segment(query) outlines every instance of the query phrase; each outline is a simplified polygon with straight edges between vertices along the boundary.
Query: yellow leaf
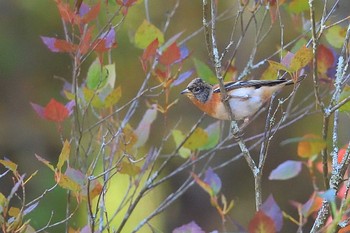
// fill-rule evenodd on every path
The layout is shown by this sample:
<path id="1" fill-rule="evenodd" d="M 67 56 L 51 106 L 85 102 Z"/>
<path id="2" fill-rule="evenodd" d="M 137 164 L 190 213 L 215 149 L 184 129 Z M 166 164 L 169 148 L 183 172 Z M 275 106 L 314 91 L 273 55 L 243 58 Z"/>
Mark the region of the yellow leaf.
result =
<path id="1" fill-rule="evenodd" d="M 278 70 L 271 65 L 268 66 L 268 67 L 263 73 L 260 79 L 263 80 L 275 80 L 278 74 Z"/>
<path id="2" fill-rule="evenodd" d="M 2 164 L 7 168 L 13 172 L 16 172 L 17 168 L 17 164 L 16 164 L 9 160 L 2 160 L 1 158 L 0 163 Z"/>
<path id="3" fill-rule="evenodd" d="M 290 68 L 292 71 L 293 72 L 297 71 L 307 65 L 311 60 L 313 56 L 313 53 L 311 49 L 306 47 L 307 46 L 304 46 L 296 52 L 292 60 L 291 61 Z"/>
<path id="4" fill-rule="evenodd" d="M 104 102 L 104 107 L 108 108 L 111 107 L 117 103 L 120 99 L 122 95 L 121 87 L 119 86 L 113 90 L 106 98 Z"/>
<path id="5" fill-rule="evenodd" d="M 41 162 L 45 164 L 47 166 L 53 171 L 55 171 L 55 167 L 54 169 L 53 165 L 51 165 L 49 161 L 43 158 L 36 154 L 35 153 L 36 158 Z"/>
<path id="6" fill-rule="evenodd" d="M 204 129 L 201 128 L 197 128 L 193 133 L 186 141 L 183 146 L 191 150 L 195 150 L 203 146 L 207 143 L 208 138 L 208 134 L 207 133 Z"/>
<path id="7" fill-rule="evenodd" d="M 268 60 L 269 64 L 269 65 L 271 68 L 269 69 L 275 69 L 276 71 L 281 70 L 285 71 L 290 72 L 290 69 L 284 65 L 280 63 L 270 60 Z"/>
<path id="8" fill-rule="evenodd" d="M 303 141 L 300 141 L 298 144 L 297 152 L 299 157 L 305 158 L 309 158 L 320 153 L 322 149 L 323 149 L 326 147 L 326 143 L 320 136 L 312 134 L 308 134 L 303 136 Z"/>
<path id="9" fill-rule="evenodd" d="M 130 148 L 131 150 L 137 141 L 137 136 L 134 132 L 134 129 L 128 124 L 124 127 L 123 132 L 123 136 L 122 134 L 123 139 L 121 141 L 123 148 L 125 148 L 127 152 L 130 152 Z"/>
<path id="10" fill-rule="evenodd" d="M 79 192 L 81 190 L 81 186 L 75 181 L 66 175 L 61 173 L 60 176 L 58 184 L 64 189 L 66 189 L 75 192 Z"/>
<path id="11" fill-rule="evenodd" d="M 177 147 L 182 143 L 185 138 L 184 134 L 179 130 L 173 130 L 172 133 L 173 138 L 175 142 L 176 146 Z M 179 155 L 184 158 L 186 159 L 187 158 L 191 155 L 191 150 L 187 149 L 188 148 L 181 147 L 179 150 Z"/>
<path id="12" fill-rule="evenodd" d="M 59 156 L 58 162 L 57 165 L 57 169 L 60 171 L 65 162 L 69 159 L 70 149 L 70 145 L 68 141 L 66 140 L 64 143 L 63 147 Z"/>
<path id="13" fill-rule="evenodd" d="M 0 194 L 0 206 L 2 206 L 3 207 L 7 201 L 6 197 L 1 193 Z"/>
<path id="14" fill-rule="evenodd" d="M 83 92 L 86 103 L 91 103 L 93 107 L 100 108 L 102 108 L 104 105 L 100 98 L 99 97 L 97 91 L 91 90 L 87 88 L 83 88 Z"/>
<path id="15" fill-rule="evenodd" d="M 119 172 L 122 174 L 126 174 L 132 176 L 134 176 L 140 173 L 141 171 L 140 167 L 134 164 L 128 162 L 122 161 L 119 166 L 120 168 Z"/>
<path id="16" fill-rule="evenodd" d="M 74 100 L 75 98 L 74 94 L 68 91 L 64 90 L 65 97 L 69 100 Z"/>
<path id="17" fill-rule="evenodd" d="M 21 212 L 19 208 L 15 207 L 10 207 L 9 211 L 8 212 L 9 216 L 14 217 L 18 216 L 20 213 Z"/>
<path id="18" fill-rule="evenodd" d="M 156 27 L 152 24 L 146 20 L 145 19 L 141 25 L 140 25 L 136 31 L 134 40 L 135 44 L 138 48 L 144 49 L 153 41 L 157 38 L 158 38 L 159 44 L 163 44 L 164 42 L 164 36 L 162 32 Z"/>

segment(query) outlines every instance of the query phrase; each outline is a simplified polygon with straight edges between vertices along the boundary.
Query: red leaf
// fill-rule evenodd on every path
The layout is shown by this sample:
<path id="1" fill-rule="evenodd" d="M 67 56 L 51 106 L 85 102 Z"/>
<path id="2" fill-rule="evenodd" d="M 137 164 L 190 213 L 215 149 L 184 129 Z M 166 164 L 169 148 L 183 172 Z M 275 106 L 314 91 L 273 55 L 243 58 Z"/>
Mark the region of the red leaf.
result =
<path id="1" fill-rule="evenodd" d="M 45 119 L 56 122 L 61 122 L 65 120 L 69 115 L 69 111 L 68 110 L 65 106 L 54 99 L 51 99 L 49 103 L 47 105 L 44 110 L 44 113 Z"/>
<path id="2" fill-rule="evenodd" d="M 73 44 L 64 40 L 57 39 L 52 37 L 47 37 L 41 36 L 41 38 L 43 42 L 48 48 L 50 50 L 53 52 L 71 52 L 75 51 L 76 46 Z"/>
<path id="3" fill-rule="evenodd" d="M 160 57 L 160 63 L 165 64 L 163 65 L 168 66 L 172 64 L 178 60 L 180 59 L 181 55 L 180 50 L 175 41 L 174 43 L 169 46 L 162 54 Z"/>
<path id="4" fill-rule="evenodd" d="M 333 53 L 330 49 L 325 46 L 321 44 L 318 48 L 317 51 L 317 64 L 318 72 L 324 75 L 328 72 L 326 71 L 333 66 L 335 59 L 335 57 Z"/>
<path id="5" fill-rule="evenodd" d="M 136 0 L 116 0 L 117 4 L 122 5 L 120 6 L 130 7 L 136 3 L 138 1 Z"/>
<path id="6" fill-rule="evenodd" d="M 72 23 L 74 21 L 75 15 L 74 11 L 71 9 L 69 4 L 63 3 L 59 0 L 56 1 L 58 9 L 62 19 L 66 22 L 68 22 Z"/>
<path id="7" fill-rule="evenodd" d="M 93 26 L 89 28 L 84 35 L 84 36 L 81 41 L 80 46 L 80 51 L 82 55 L 86 54 L 89 50 L 91 46 L 90 43 L 92 36 L 92 31 L 94 27 Z"/>
<path id="8" fill-rule="evenodd" d="M 65 40 L 56 39 L 56 40 L 54 44 L 54 45 L 59 51 L 60 52 L 74 52 L 76 48 L 77 47 L 73 44 Z"/>
<path id="9" fill-rule="evenodd" d="M 81 23 L 86 24 L 95 19 L 96 19 L 100 11 L 100 2 L 98 3 L 86 14 L 82 17 L 81 22 Z"/>
<path id="10" fill-rule="evenodd" d="M 159 45 L 159 41 L 157 37 L 156 39 L 151 42 L 144 51 L 144 52 L 141 59 L 144 61 L 148 61 L 150 59 L 157 54 L 156 53 L 156 52 Z"/>
<path id="11" fill-rule="evenodd" d="M 116 47 L 115 36 L 115 31 L 112 27 L 110 30 L 104 33 L 97 39 L 93 45 L 94 51 L 101 53 L 105 52 L 111 49 Z"/>
<path id="12" fill-rule="evenodd" d="M 265 214 L 264 212 L 260 211 L 258 211 L 250 222 L 248 228 L 250 233 L 274 233 L 276 232 L 275 225 L 272 219 Z"/>

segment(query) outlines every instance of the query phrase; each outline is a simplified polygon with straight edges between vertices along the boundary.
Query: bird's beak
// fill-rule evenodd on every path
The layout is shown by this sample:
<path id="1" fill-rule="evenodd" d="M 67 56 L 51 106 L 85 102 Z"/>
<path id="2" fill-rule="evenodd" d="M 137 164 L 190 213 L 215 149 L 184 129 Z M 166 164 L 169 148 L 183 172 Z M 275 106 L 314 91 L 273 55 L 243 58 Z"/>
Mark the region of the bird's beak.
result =
<path id="1" fill-rule="evenodd" d="M 181 94 L 187 94 L 191 92 L 186 88 L 186 90 L 185 88 L 182 92 L 181 90 Z"/>

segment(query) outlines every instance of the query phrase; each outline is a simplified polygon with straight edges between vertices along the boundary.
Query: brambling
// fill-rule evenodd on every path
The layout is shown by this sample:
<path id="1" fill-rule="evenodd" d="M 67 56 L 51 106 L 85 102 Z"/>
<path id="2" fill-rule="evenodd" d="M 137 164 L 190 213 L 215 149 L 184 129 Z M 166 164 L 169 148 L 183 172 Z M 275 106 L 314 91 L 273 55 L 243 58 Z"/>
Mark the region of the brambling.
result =
<path id="1" fill-rule="evenodd" d="M 278 79 L 280 80 L 252 80 L 246 81 L 228 82 L 224 84 L 229 99 L 229 103 L 233 116 L 234 120 L 246 120 L 257 112 L 271 97 L 274 93 L 280 90 L 285 86 L 295 84 L 293 80 Z M 221 100 L 220 88 L 218 84 L 213 86 L 205 82 L 200 78 L 196 78 L 189 83 L 186 89 L 185 89 L 180 93 L 187 96 L 198 108 L 212 117 L 221 120 L 230 120 L 230 113 L 227 112 L 223 103 Z M 304 79 L 307 75 L 303 75 L 297 78 L 296 84 Z"/>

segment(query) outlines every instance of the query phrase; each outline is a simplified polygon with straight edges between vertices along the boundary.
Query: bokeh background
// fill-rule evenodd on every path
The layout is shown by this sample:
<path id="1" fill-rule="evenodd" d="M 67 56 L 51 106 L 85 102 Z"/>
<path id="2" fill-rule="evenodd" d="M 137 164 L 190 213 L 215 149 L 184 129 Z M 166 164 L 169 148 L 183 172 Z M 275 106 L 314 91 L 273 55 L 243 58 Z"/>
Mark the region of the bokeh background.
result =
<path id="1" fill-rule="evenodd" d="M 70 79 L 71 70 L 69 55 L 51 53 L 40 40 L 40 35 L 62 37 L 63 31 L 59 15 L 54 1 L 40 0 L 33 1 L 15 0 L 10 1 L 2 0 L 0 6 L 0 156 L 8 158 L 18 164 L 21 173 L 30 174 L 39 169 L 38 173 L 28 185 L 27 198 L 29 200 L 37 196 L 54 182 L 50 172 L 33 156 L 37 153 L 51 161 L 56 161 L 61 148 L 60 139 L 54 124 L 39 119 L 31 107 L 30 102 L 46 105 L 52 97 L 64 102 L 60 94 L 62 82 L 54 76 Z M 281 208 L 295 217 L 297 213 L 287 200 L 306 202 L 313 190 L 311 182 L 305 167 L 301 175 L 289 181 L 269 181 L 267 178 L 270 171 L 283 161 L 290 159 L 297 159 L 295 143 L 281 146 L 279 142 L 292 137 L 299 137 L 307 133 L 320 133 L 321 118 L 309 117 L 284 130 L 277 134 L 271 146 L 265 169 L 263 192 L 265 199 L 272 192 Z M 139 60 L 142 51 L 133 46 L 132 35 L 145 18 L 143 3 L 131 9 L 128 17 L 117 33 L 118 48 L 111 55 L 116 63 L 117 80 L 123 87 L 123 98 L 125 102 L 135 94 L 144 76 Z M 206 231 L 220 229 L 220 219 L 214 208 L 210 205 L 208 195 L 196 185 L 179 199 L 160 219 L 159 225 L 165 233 L 174 228 L 194 220 Z M 234 199 L 235 205 L 231 215 L 234 219 L 245 227 L 254 213 L 254 184 L 251 172 L 242 158 L 217 172 L 223 180 L 223 192 L 229 200 Z M 171 21 L 169 29 L 166 34 L 166 38 L 183 31 L 183 39 L 200 28 L 202 23 L 202 12 L 201 1 L 180 1 L 180 6 Z M 32 226 L 39 228 L 45 224 L 53 209 L 55 213 L 54 220 L 64 216 L 66 199 L 64 197 L 64 191 L 58 189 L 44 198 L 37 210 L 33 212 Z M 194 124 L 201 114 L 182 96 L 178 93 L 185 87 L 185 83 L 172 90 L 172 99 L 179 98 L 179 103 L 170 113 L 171 119 L 175 122 L 182 117 L 180 128 L 184 130 Z M 167 14 L 175 4 L 174 0 L 161 1 L 151 0 L 149 9 L 152 23 L 159 27 L 163 27 Z M 209 61 L 202 32 L 186 43 L 193 56 L 205 62 Z M 279 42 L 279 31 L 277 26 L 269 35 L 263 47 L 259 48 L 256 60 L 264 58 L 276 50 Z M 254 37 L 248 35 L 237 52 L 236 65 L 239 73 L 245 67 Z M 231 30 L 232 17 L 218 24 L 219 45 L 222 50 L 228 41 Z M 287 16 L 283 18 L 285 26 L 285 40 L 289 41 L 300 33 Z M 247 128 L 246 136 L 262 131 L 264 118 L 260 117 Z M 12 186 L 12 180 L 8 177 L 0 179 L 0 192 L 8 193 Z M 303 94 L 311 92 L 311 80 L 304 81 L 297 98 L 302 100 Z M 224 151 L 218 155 L 223 161 L 240 152 L 235 149 Z M 338 11 L 340 17 L 350 9 L 348 1 L 341 1 Z M 180 185 L 188 173 L 182 178 L 173 180 L 167 184 L 169 190 Z M 296 226 L 285 220 L 285 229 L 295 232 Z M 231 6 L 237 1 L 227 1 L 219 11 Z M 63 227 L 50 228 L 48 232 L 62 232 Z M 191 58 L 185 65 L 186 69 L 194 68 Z M 264 68 L 252 72 L 256 79 Z M 206 118 L 203 124 L 213 123 L 213 119 Z M 342 135 L 340 144 L 346 143 L 346 136 Z M 136 123 L 144 112 L 140 111 L 136 117 Z M 251 152 L 257 156 L 259 148 Z M 82 71 L 86 72 L 87 64 Z M 286 95 L 288 90 L 280 95 Z"/>

